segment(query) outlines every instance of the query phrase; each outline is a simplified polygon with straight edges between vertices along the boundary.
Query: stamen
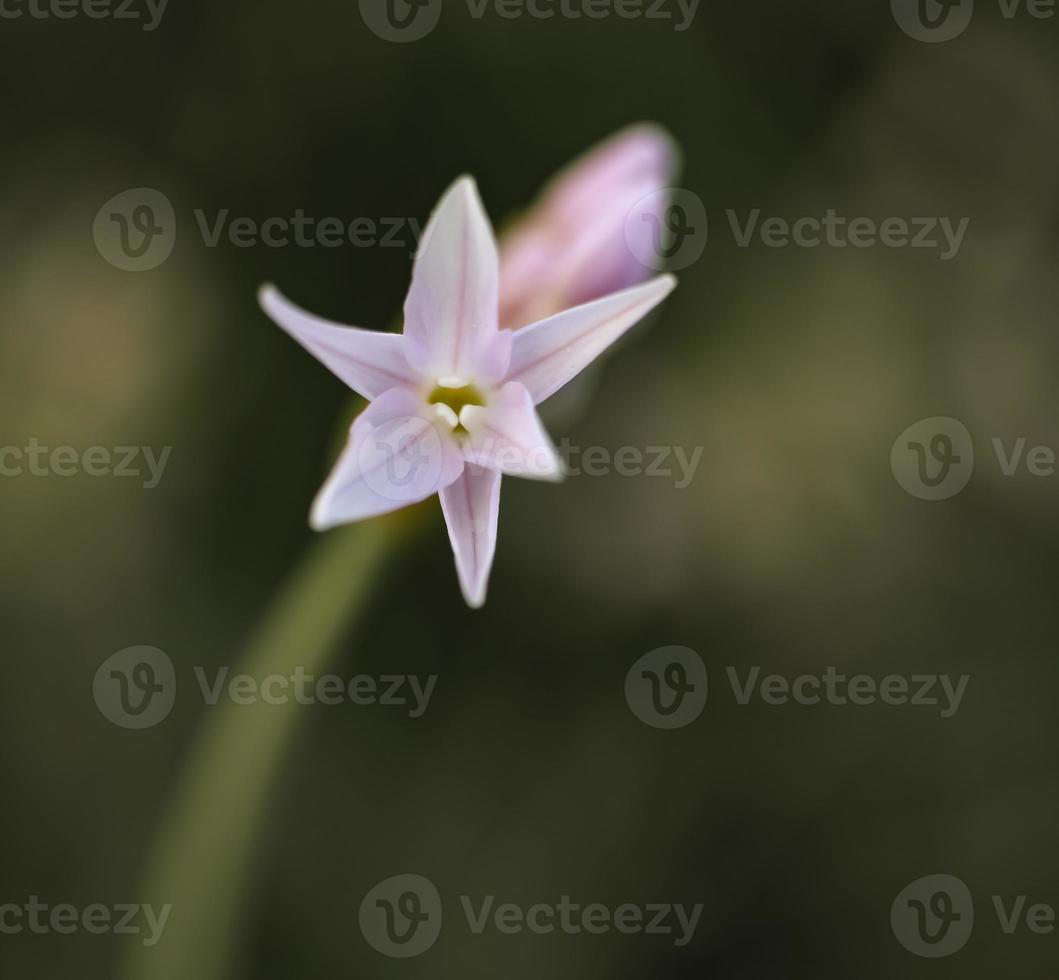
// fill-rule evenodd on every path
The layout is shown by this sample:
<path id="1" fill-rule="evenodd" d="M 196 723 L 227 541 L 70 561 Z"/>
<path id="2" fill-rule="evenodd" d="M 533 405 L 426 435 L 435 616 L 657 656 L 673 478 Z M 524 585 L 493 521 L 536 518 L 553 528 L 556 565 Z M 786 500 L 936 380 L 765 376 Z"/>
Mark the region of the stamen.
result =
<path id="1" fill-rule="evenodd" d="M 448 424 L 451 429 L 456 429 L 460 425 L 460 420 L 455 411 L 448 405 L 444 403 L 435 403 L 434 408 L 437 415 Z"/>
<path id="2" fill-rule="evenodd" d="M 460 428 L 464 431 L 469 431 L 470 427 L 467 422 L 469 418 L 473 419 L 476 410 L 479 406 L 467 404 L 460 411 L 458 419 Z"/>

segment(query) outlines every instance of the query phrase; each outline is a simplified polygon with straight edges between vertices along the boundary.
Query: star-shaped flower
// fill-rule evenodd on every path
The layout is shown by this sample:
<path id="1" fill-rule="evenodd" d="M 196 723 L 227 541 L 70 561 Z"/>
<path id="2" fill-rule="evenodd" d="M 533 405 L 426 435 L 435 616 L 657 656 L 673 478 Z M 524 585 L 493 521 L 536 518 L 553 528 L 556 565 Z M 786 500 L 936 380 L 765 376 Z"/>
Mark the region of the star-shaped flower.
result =
<path id="1" fill-rule="evenodd" d="M 322 320 L 293 305 L 270 284 L 263 287 L 258 298 L 267 315 L 370 404 L 352 424 L 349 441 L 312 506 L 310 524 L 319 530 L 385 513 L 439 494 L 464 597 L 472 608 L 483 604 L 496 544 L 501 474 L 551 480 L 562 478 L 561 461 L 534 407 L 560 389 L 671 292 L 676 280 L 667 274 L 511 331 L 499 329 L 499 265 L 495 238 L 472 178 L 462 177 L 446 191 L 424 231 L 405 304 L 403 334 L 375 332 Z"/>

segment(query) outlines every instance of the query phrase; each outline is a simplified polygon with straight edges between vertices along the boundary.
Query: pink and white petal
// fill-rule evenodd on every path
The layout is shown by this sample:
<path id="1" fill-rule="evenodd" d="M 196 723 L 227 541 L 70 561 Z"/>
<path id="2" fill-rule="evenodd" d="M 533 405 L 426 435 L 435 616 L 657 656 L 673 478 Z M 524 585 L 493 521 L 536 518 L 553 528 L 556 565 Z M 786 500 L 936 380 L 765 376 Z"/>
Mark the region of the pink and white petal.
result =
<path id="1" fill-rule="evenodd" d="M 475 364 L 469 378 L 480 383 L 493 385 L 503 381 L 508 372 L 512 355 L 514 335 L 512 330 L 498 330 L 494 337 L 484 345 L 477 356 Z"/>
<path id="2" fill-rule="evenodd" d="M 659 270 L 643 264 L 638 257 L 655 256 L 649 241 L 641 243 L 644 229 L 650 234 L 655 225 L 644 219 L 666 205 L 668 198 L 654 183 L 646 179 L 637 184 L 626 184 L 606 202 L 600 202 L 569 244 L 569 267 L 575 272 L 566 289 L 566 305 L 551 313 L 591 301 L 650 279 Z"/>
<path id="3" fill-rule="evenodd" d="M 373 401 L 354 422 L 348 443 L 311 507 L 310 524 L 316 531 L 389 512 L 425 499 L 457 480 L 464 468 L 462 452 L 447 426 L 438 423 L 436 417 L 418 394 L 404 389 L 392 388 Z"/>
<path id="4" fill-rule="evenodd" d="M 464 445 L 466 462 L 511 475 L 536 479 L 557 480 L 562 478 L 562 466 L 557 453 L 538 416 L 529 392 L 522 384 L 510 383 L 504 385 L 487 406 L 465 406 L 459 419 L 469 434 Z"/>
<path id="5" fill-rule="evenodd" d="M 385 391 L 395 387 L 415 387 L 421 383 L 419 376 L 409 366 L 404 351 L 406 340 L 399 334 L 383 333 L 342 325 L 313 315 L 291 302 L 274 285 L 266 284 L 259 291 L 258 297 L 261 308 L 279 326 L 351 388 L 369 400 L 375 399 Z"/>
<path id="6" fill-rule="evenodd" d="M 447 190 L 427 224 L 414 265 L 412 280 L 404 308 L 408 360 L 415 370 L 435 378 L 452 377 L 490 381 L 500 379 L 507 367 L 505 343 L 498 335 L 498 303 L 499 273 L 496 241 L 473 179 L 463 176 Z"/>
<path id="7" fill-rule="evenodd" d="M 460 477 L 440 492 L 440 500 L 454 556 L 462 593 L 469 607 L 478 608 L 484 604 L 489 576 L 496 549 L 501 473 L 468 463 Z"/>
<path id="8" fill-rule="evenodd" d="M 664 274 L 650 281 L 563 312 L 515 331 L 511 363 L 507 380 L 521 383 L 528 389 L 535 404 L 539 404 L 571 380 L 670 293 L 677 283 L 673 276 Z"/>

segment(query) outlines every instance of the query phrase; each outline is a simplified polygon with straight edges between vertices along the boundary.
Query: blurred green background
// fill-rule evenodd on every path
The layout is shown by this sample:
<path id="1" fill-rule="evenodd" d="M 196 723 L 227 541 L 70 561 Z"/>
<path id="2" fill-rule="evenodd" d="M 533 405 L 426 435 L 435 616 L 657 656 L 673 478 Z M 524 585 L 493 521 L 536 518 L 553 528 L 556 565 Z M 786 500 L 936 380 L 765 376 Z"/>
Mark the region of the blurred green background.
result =
<path id="1" fill-rule="evenodd" d="M 0 904 L 174 901 L 144 892 L 153 854 L 214 715 L 193 690 L 192 666 L 233 666 L 297 566 L 320 544 L 305 520 L 350 406 L 344 387 L 257 311 L 255 288 L 268 279 L 317 314 L 382 328 L 400 311 L 411 263 L 405 248 L 206 248 L 191 214 L 415 217 L 420 222 L 455 175 L 472 171 L 496 222 L 519 211 L 558 167 L 617 128 L 645 118 L 663 123 L 685 150 L 681 184 L 703 199 L 714 233 L 672 297 L 609 358 L 584 409 L 549 426 L 578 445 L 704 447 L 692 485 L 651 478 L 571 478 L 558 487 L 505 479 L 498 554 L 484 611 L 463 607 L 437 503 L 389 544 L 330 658 L 332 672 L 438 674 L 430 709 L 418 720 L 382 706 L 303 709 L 253 828 L 233 828 L 230 848 L 252 853 L 226 977 L 945 977 L 1042 976 L 1059 954 L 1059 935 L 1003 934 L 990 905 L 994 894 L 1059 905 L 1055 589 L 1059 560 L 1059 476 L 1003 475 L 990 440 L 1059 446 L 1056 310 L 1059 19 L 1007 18 L 983 0 L 966 32 L 946 44 L 919 43 L 898 28 L 885 1 L 792 0 L 702 5 L 686 32 L 665 21 L 476 18 L 450 0 L 435 31 L 413 44 L 392 44 L 368 31 L 353 3 L 172 2 L 157 30 L 115 20 L 0 19 L 0 445 L 173 446 L 161 485 L 87 475 L 0 478 L 5 668 L 0 693 Z M 461 893 L 507 901 L 703 902 L 702 922 L 687 948 L 663 936 L 473 935 L 459 922 Z M 723 679 L 726 665 L 783 673 L 970 674 L 962 708 L 949 720 L 928 708 L 736 704 Z M 952 262 L 929 250 L 736 247 L 723 214 L 728 209 L 778 215 L 969 216 L 967 240 Z M 366 943 L 356 924 L 361 897 L 379 881 L 402 871 L 426 875 L 443 893 L 446 921 L 437 945 L 416 960 L 385 959 Z M 935 871 L 958 875 L 975 895 L 977 925 L 968 946 L 948 959 L 917 959 L 890 932 L 890 903 L 908 882 Z M 107 722 L 91 698 L 94 673 L 108 655 L 136 643 L 161 647 L 175 662 L 180 684 L 174 712 L 156 728 L 130 732 Z M 960 495 L 930 504 L 904 493 L 889 470 L 892 442 L 913 421 L 941 414 L 961 419 L 975 439 L 976 472 Z M 625 673 L 639 656 L 670 643 L 694 648 L 710 668 L 711 698 L 697 722 L 673 732 L 647 727 L 624 702 Z M 132 274 L 106 263 L 92 242 L 93 217 L 110 196 L 148 185 L 173 201 L 179 229 L 172 257 L 153 271 Z M 5 977 L 118 977 L 136 938 L 77 935 L 0 935 Z M 219 903 L 206 851 L 184 864 L 200 920 Z M 141 977 L 165 973 L 186 907 L 177 904 L 164 942 L 140 956 Z M 220 823 L 248 777 L 234 765 L 212 802 Z M 360 547 L 361 527 L 338 540 Z"/>

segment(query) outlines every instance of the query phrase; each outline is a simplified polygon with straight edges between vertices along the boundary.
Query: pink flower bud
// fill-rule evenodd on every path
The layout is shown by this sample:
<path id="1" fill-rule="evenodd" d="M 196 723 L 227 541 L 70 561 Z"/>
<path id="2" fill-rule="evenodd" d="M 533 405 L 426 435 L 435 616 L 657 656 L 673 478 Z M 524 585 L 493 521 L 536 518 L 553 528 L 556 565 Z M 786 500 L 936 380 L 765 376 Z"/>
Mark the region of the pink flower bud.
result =
<path id="1" fill-rule="evenodd" d="M 658 126 L 642 123 L 619 132 L 569 165 L 548 184 L 534 206 L 501 239 L 500 324 L 512 330 L 560 311 L 641 282 L 659 270 L 645 266 L 636 256 L 651 255 L 650 234 L 663 215 L 667 197 L 659 192 L 672 181 L 678 164 L 678 150 L 669 135 Z"/>

